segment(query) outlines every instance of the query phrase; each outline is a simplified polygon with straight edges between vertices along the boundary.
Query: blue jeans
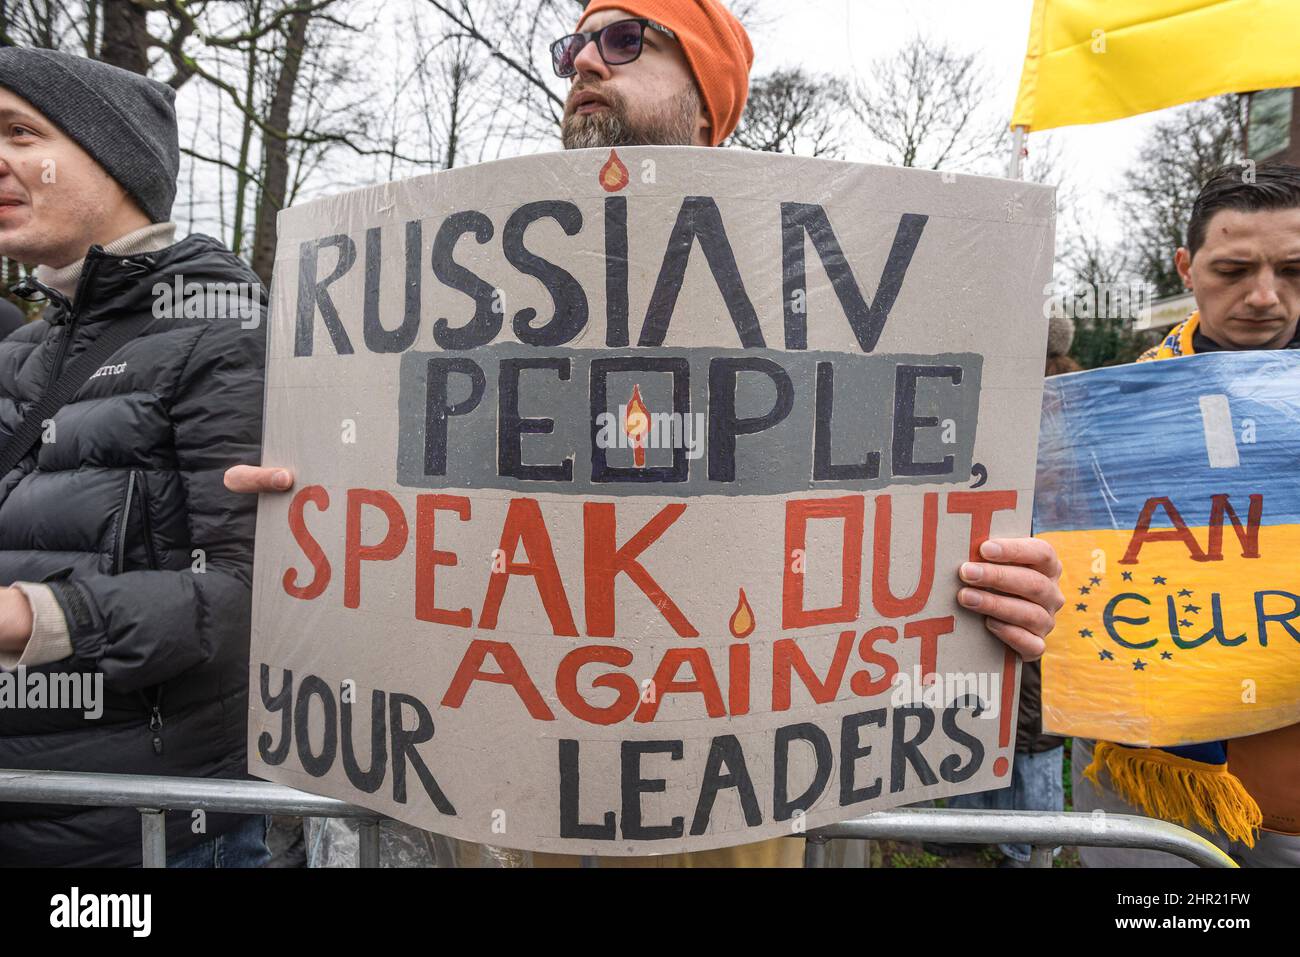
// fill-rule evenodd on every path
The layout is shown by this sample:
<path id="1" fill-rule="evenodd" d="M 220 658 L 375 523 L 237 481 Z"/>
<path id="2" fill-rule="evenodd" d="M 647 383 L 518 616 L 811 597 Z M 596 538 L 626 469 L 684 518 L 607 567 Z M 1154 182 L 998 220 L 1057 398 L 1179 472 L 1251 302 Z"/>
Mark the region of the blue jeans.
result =
<path id="1" fill-rule="evenodd" d="M 1064 807 L 1063 764 L 1063 746 L 1037 753 L 1015 753 L 1011 784 L 1001 789 L 956 796 L 947 799 L 947 807 L 970 809 L 1063 811 Z M 999 848 L 1004 855 L 1023 864 L 1030 860 L 1030 846 L 1026 844 L 1000 844 Z"/>
<path id="2" fill-rule="evenodd" d="M 269 818 L 264 815 L 249 815 L 240 824 L 224 833 L 168 857 L 167 868 L 261 868 L 270 860 L 271 854 L 266 843 Z"/>

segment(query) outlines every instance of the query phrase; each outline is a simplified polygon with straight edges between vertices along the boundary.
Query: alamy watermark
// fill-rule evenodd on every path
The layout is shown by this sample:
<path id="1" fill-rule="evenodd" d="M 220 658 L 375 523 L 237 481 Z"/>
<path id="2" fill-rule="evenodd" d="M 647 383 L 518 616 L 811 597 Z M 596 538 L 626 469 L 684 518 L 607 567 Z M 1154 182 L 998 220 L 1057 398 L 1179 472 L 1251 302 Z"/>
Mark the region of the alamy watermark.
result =
<path id="1" fill-rule="evenodd" d="M 95 721 L 103 715 L 103 674 L 99 672 L 91 673 L 47 673 L 43 671 L 28 672 L 26 666 L 20 665 L 13 671 L 0 672 L 0 710 L 10 709 L 15 710 L 62 709 L 83 711 L 83 718 Z"/>
<path id="2" fill-rule="evenodd" d="M 698 460 L 703 456 L 706 424 L 704 413 L 654 412 L 629 411 L 629 406 L 620 405 L 617 412 L 601 412 L 596 417 L 597 430 L 596 446 L 603 449 L 670 449 L 685 448 L 688 460 Z"/>
<path id="3" fill-rule="evenodd" d="M 1133 281 L 1124 283 L 1081 283 L 1055 282 L 1046 284 L 1042 291 L 1044 297 L 1043 314 L 1045 318 L 1142 320 L 1149 321 L 1155 296 L 1155 286 L 1149 282 Z"/>
<path id="4" fill-rule="evenodd" d="M 923 676 L 921 666 L 916 664 L 910 672 L 900 671 L 892 677 L 891 707 L 896 708 L 914 705 L 922 705 L 933 710 L 939 710 L 964 701 L 975 700 L 979 701 L 977 717 L 995 719 L 999 714 L 1002 674 L 995 672 L 946 673 L 942 675 L 932 672 Z"/>
<path id="5" fill-rule="evenodd" d="M 153 314 L 157 319 L 172 318 L 238 319 L 242 329 L 254 329 L 260 325 L 262 313 L 262 287 L 260 283 L 235 282 L 186 282 L 183 276 L 178 274 L 169 282 L 157 282 L 152 289 L 154 299 Z"/>
<path id="6" fill-rule="evenodd" d="M 148 893 L 83 893 L 78 886 L 72 886 L 69 892 L 52 896 L 50 900 L 51 909 L 49 923 L 52 928 L 116 928 L 131 930 L 133 938 L 148 937 L 151 932 L 152 895 Z"/>

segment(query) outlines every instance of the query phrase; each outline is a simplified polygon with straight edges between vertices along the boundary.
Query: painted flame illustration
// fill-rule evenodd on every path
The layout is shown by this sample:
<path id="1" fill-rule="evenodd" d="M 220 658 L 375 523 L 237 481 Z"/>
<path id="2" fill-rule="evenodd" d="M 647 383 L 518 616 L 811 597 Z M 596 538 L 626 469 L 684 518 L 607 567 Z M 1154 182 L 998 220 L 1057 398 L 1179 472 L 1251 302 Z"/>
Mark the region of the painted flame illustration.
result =
<path id="1" fill-rule="evenodd" d="M 624 422 L 624 430 L 632 444 L 635 466 L 640 468 L 645 466 L 645 438 L 650 429 L 650 421 L 649 412 L 640 395 L 639 384 L 636 384 L 625 411 Z"/>
<path id="2" fill-rule="evenodd" d="M 626 187 L 630 181 L 630 176 L 627 168 L 618 156 L 616 150 L 611 149 L 609 158 L 600 170 L 598 179 L 601 186 L 608 192 L 616 192 Z"/>
<path id="3" fill-rule="evenodd" d="M 738 604 L 729 621 L 729 629 L 735 638 L 740 639 L 748 637 L 754 630 L 756 626 L 756 620 L 742 587 L 739 591 Z"/>

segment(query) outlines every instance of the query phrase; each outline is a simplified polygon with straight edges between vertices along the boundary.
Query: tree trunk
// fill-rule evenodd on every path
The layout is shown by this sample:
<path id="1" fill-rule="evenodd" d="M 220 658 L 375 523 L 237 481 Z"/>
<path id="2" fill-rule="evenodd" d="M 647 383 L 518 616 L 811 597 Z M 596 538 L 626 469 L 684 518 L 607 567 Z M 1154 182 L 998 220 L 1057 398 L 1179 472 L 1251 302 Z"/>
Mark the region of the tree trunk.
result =
<path id="1" fill-rule="evenodd" d="M 101 11 L 103 31 L 99 54 L 100 61 L 146 76 L 148 69 L 148 48 L 149 40 L 146 27 L 146 11 L 129 0 L 103 0 Z"/>
<path id="2" fill-rule="evenodd" d="M 254 125 L 252 117 L 255 104 L 258 46 L 255 40 L 249 44 L 246 54 L 245 98 L 243 106 L 235 204 L 231 249 L 237 255 L 242 255 L 244 247 L 244 226 L 248 197 L 248 191 L 252 180 L 247 171 Z M 255 33 L 260 28 L 262 7 L 260 2 L 252 5 L 251 11 L 252 29 Z"/>
<path id="3" fill-rule="evenodd" d="M 295 89 L 306 41 L 306 36 L 312 13 L 308 11 L 294 13 L 290 20 L 283 59 L 263 134 L 262 188 L 256 219 L 252 266 L 254 271 L 269 286 L 274 265 L 276 241 L 276 219 L 285 202 L 289 166 L 287 140 Z"/>
<path id="4" fill-rule="evenodd" d="M 86 22 L 85 55 L 89 58 L 93 59 L 97 58 L 97 42 L 99 26 L 99 10 L 100 4 L 99 0 L 87 0 L 86 7 Z"/>
<path id="5" fill-rule="evenodd" d="M 444 168 L 450 169 L 456 166 L 460 134 L 460 120 L 461 98 L 464 90 L 466 66 L 462 58 L 462 52 L 458 47 L 451 67 L 450 88 L 449 121 L 446 153 L 444 159 Z"/>

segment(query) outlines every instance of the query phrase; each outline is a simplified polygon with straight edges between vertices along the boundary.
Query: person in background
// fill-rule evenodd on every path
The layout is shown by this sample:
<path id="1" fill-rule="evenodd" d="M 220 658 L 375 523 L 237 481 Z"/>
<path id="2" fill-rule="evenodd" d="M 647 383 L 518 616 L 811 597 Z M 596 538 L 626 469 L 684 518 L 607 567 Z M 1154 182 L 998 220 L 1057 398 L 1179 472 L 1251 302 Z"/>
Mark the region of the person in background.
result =
<path id="1" fill-rule="evenodd" d="M 19 707 L 0 707 L 0 768 L 245 779 L 254 501 L 226 491 L 221 474 L 233 464 L 255 460 L 260 443 L 265 325 L 258 277 L 218 241 L 198 235 L 177 241 L 170 217 L 180 162 L 172 88 L 97 61 L 50 50 L 3 48 L 0 52 L 0 255 L 35 268 L 15 293 L 47 302 L 43 317 L 0 340 L 0 459 L 17 463 L 0 469 L 0 668 L 43 674 L 49 687 L 91 689 L 69 701 L 63 694 Z M 134 866 L 142 862 L 141 822 L 136 809 L 0 803 L 0 866 Z M 170 866 L 258 866 L 266 857 L 263 816 L 171 813 L 166 822 Z M 233 295 L 219 319 L 155 292 L 196 285 Z M 47 425 L 30 415 L 52 406 Z"/>
<path id="2" fill-rule="evenodd" d="M 1265 733 L 1223 741 L 1168 748 L 1135 748 L 1074 738 L 1072 760 L 1074 806 L 1079 811 L 1104 811 L 1160 817 L 1160 808 L 1182 809 L 1169 819 L 1204 835 L 1244 866 L 1300 866 L 1300 724 Z M 1158 361 L 1213 352 L 1300 349 L 1300 166 L 1265 163 L 1249 179 L 1240 165 L 1223 166 L 1206 181 L 1192 207 L 1185 247 L 1176 251 L 1175 264 L 1186 286 L 1193 292 L 1198 309 L 1137 361 Z M 1192 864 L 1165 852 L 1114 848 L 1080 848 L 1080 860 L 1088 867 L 1186 867 Z"/>

